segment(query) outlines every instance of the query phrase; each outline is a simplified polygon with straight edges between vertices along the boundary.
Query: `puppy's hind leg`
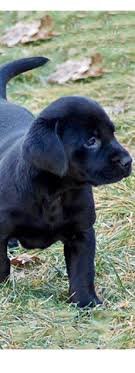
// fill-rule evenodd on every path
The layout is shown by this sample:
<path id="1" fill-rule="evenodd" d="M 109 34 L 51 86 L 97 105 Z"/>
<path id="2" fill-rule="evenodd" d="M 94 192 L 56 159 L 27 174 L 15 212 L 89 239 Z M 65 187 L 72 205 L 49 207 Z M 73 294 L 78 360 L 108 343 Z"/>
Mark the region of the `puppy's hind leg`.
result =
<path id="1" fill-rule="evenodd" d="M 7 256 L 7 240 L 1 240 L 0 238 L 0 282 L 2 282 L 6 280 L 10 274 L 10 261 L 8 257 Z"/>
<path id="2" fill-rule="evenodd" d="M 13 222 L 10 217 L 10 215 L 8 212 L 1 208 L 0 213 L 0 282 L 2 282 L 6 280 L 9 277 L 10 273 L 10 261 L 7 255 L 7 249 L 9 238 L 9 237 L 13 237 L 15 236 L 11 233 L 14 231 L 14 227 Z"/>

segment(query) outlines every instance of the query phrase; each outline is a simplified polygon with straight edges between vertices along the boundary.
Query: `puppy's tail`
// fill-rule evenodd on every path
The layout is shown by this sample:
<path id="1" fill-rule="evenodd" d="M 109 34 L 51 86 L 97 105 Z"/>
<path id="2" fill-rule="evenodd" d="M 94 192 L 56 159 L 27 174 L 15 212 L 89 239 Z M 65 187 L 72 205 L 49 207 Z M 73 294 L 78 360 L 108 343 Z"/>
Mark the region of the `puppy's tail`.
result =
<path id="1" fill-rule="evenodd" d="M 14 61 L 0 66 L 0 98 L 2 98 L 6 99 L 6 86 L 9 80 L 14 77 L 21 73 L 26 72 L 24 71 L 30 70 L 43 65 L 49 61 L 49 59 L 44 57 L 30 57 L 32 58 L 27 58 L 16 60 Z"/>

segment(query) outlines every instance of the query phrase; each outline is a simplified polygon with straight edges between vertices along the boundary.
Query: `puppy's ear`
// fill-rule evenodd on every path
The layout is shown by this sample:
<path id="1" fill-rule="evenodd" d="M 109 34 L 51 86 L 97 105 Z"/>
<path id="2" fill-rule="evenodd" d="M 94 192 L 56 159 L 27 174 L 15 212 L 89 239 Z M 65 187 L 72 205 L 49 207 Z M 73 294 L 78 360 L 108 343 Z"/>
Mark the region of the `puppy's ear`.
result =
<path id="1" fill-rule="evenodd" d="M 61 177 L 65 175 L 67 171 L 68 167 L 68 162 L 67 158 L 62 141 L 58 134 L 58 127 L 59 123 L 55 121 L 56 122 L 47 121 L 43 118 L 40 117 L 35 120 L 30 129 L 28 133 L 24 142 L 24 153 L 28 160 L 38 169 L 50 172 Z"/>

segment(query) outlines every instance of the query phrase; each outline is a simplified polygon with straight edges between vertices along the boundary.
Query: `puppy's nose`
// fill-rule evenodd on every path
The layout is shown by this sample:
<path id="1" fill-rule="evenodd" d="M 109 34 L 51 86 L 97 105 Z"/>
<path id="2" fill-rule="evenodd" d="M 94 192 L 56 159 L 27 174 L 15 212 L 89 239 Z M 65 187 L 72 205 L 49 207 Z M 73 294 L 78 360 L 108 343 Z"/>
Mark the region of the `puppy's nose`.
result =
<path id="1" fill-rule="evenodd" d="M 119 160 L 121 161 L 119 161 L 122 166 L 127 168 L 131 166 L 132 161 L 132 157 L 131 159 L 130 155 L 126 155 Z"/>
<path id="2" fill-rule="evenodd" d="M 113 157 L 112 161 L 115 163 L 119 163 L 122 167 L 128 168 L 130 167 L 132 162 L 132 157 L 131 159 L 130 155 L 127 154 L 123 156 L 118 155 Z"/>

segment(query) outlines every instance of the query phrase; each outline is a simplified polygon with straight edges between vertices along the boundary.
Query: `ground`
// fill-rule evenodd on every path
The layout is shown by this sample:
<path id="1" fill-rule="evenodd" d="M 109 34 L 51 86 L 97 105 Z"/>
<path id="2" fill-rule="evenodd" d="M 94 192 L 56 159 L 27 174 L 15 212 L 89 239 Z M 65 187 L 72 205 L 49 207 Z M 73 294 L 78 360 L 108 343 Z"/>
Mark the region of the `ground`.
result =
<path id="1" fill-rule="evenodd" d="M 135 225 L 135 175 L 133 166 L 133 172 L 131 177 L 111 186 L 102 187 L 94 189 L 97 214 L 97 221 L 95 226 L 97 237 L 96 277 L 96 286 L 98 294 L 104 299 L 103 305 L 91 310 L 80 310 L 68 303 L 68 282 L 63 255 L 63 248 L 60 242 L 45 251 L 36 250 L 36 255 L 42 260 L 40 264 L 18 271 L 14 268 L 9 282 L 0 285 L 0 348 L 29 348 L 60 349 L 68 348 L 75 349 L 96 349 L 131 348 L 135 347 L 135 243 L 134 239 Z M 111 117 L 116 125 L 117 137 L 130 151 L 133 157 L 135 153 L 135 129 L 134 125 L 135 111 L 135 45 L 134 40 L 135 12 L 49 12 L 54 21 L 54 29 L 61 34 L 50 40 L 22 45 L 20 44 L 12 48 L 0 45 L 0 63 L 17 58 L 35 55 L 43 55 L 51 58 L 51 63 L 39 69 L 20 76 L 13 80 L 9 85 L 8 94 L 10 98 L 32 110 L 35 114 L 53 100 L 63 95 L 81 94 L 91 97 L 99 101 L 101 105 L 112 108 Z M 49 73 L 53 72 L 57 63 L 63 62 L 70 58 L 78 58 L 87 57 L 96 52 L 102 53 L 103 63 L 106 73 L 100 78 L 90 79 L 67 83 L 63 86 L 47 84 L 46 79 Z M 32 20 L 43 16 L 46 12 L 0 12 L 0 35 L 9 26 L 13 25 L 19 20 Z M 10 256 L 25 252 L 23 248 L 19 248 L 10 252 Z M 33 250 L 31 254 L 35 254 Z"/>

